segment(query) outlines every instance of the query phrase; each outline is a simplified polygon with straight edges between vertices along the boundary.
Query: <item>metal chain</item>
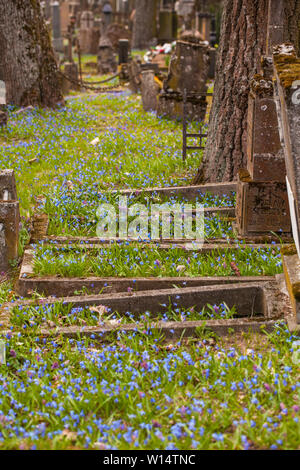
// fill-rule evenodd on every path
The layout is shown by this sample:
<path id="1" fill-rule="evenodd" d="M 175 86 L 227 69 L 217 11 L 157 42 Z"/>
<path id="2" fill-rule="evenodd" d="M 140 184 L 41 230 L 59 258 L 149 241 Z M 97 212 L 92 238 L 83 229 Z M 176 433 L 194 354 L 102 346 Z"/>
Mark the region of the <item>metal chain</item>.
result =
<path id="1" fill-rule="evenodd" d="M 91 86 L 91 83 L 86 82 L 73 79 L 62 72 L 60 70 L 60 75 L 75 85 L 85 89 L 94 91 L 99 92 L 106 92 L 111 91 L 116 89 L 120 86 L 119 84 L 110 86 L 108 87 L 99 87 Z M 118 74 L 117 74 L 109 79 L 107 79 L 102 82 L 95 82 L 98 83 L 104 83 L 110 81 L 120 75 Z"/>

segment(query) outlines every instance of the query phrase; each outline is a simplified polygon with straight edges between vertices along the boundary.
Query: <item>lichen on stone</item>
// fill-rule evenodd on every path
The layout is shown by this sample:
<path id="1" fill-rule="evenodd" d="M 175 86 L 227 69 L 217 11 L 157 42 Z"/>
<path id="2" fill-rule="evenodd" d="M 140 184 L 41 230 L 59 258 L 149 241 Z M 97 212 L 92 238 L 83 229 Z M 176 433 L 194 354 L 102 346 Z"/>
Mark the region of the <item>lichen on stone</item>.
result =
<path id="1" fill-rule="evenodd" d="M 290 88 L 296 80 L 300 80 L 300 60 L 297 56 L 294 46 L 291 44 L 283 44 L 274 47 L 273 54 L 275 67 L 282 86 L 285 88 Z"/>

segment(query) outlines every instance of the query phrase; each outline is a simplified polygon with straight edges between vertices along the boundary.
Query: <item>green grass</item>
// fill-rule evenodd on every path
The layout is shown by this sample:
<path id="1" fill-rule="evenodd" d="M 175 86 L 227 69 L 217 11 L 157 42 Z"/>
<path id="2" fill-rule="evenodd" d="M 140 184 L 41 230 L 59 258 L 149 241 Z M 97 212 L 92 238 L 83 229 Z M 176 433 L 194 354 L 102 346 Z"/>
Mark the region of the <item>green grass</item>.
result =
<path id="1" fill-rule="evenodd" d="M 0 128 L 0 168 L 13 168 L 16 174 L 18 195 L 20 199 L 22 212 L 27 215 L 32 209 L 36 197 L 42 194 L 59 201 L 63 201 L 71 187 L 79 192 L 130 187 L 138 188 L 158 186 L 189 184 L 202 158 L 201 153 L 191 153 L 184 164 L 181 157 L 182 132 L 180 123 L 157 118 L 153 113 L 145 113 L 142 109 L 139 95 L 101 95 L 84 95 L 69 99 L 66 106 L 55 111 L 38 109 L 21 115 L 14 114 L 14 109 L 10 108 L 8 126 Z M 99 136 L 100 143 L 94 146 L 90 143 Z"/>
<path id="2" fill-rule="evenodd" d="M 101 343 L 101 336 L 88 339 L 44 338 L 38 333 L 39 326 L 92 325 L 120 321 L 120 315 L 114 312 L 101 312 L 89 309 L 77 310 L 64 304 L 13 309 L 11 334 L 0 336 L 6 347 L 7 363 L 0 366 L 0 449 L 210 449 L 299 449 L 299 347 L 284 325 L 278 326 L 272 335 L 233 335 L 225 340 L 214 337 L 203 328 L 198 330 L 199 340 L 165 342 L 161 335 L 148 329 L 149 317 L 146 311 L 139 317 L 140 327 L 130 335 L 119 334 L 108 344 Z M 35 212 L 34 204 L 50 215 L 50 233 L 57 235 L 91 235 L 95 233 L 95 216 L 98 205 L 106 199 L 104 191 L 110 189 L 162 187 L 190 184 L 202 159 L 202 153 L 190 153 L 184 164 L 181 156 L 182 132 L 180 123 L 157 118 L 153 113 L 145 113 L 142 109 L 140 97 L 124 93 L 120 95 L 81 94 L 69 98 L 66 105 L 54 111 L 37 109 L 17 116 L 13 107 L 9 107 L 9 125 L 0 129 L 0 168 L 14 168 L 16 175 L 18 193 L 24 218 L 19 247 L 21 254 L 28 239 L 28 216 Z M 36 272 L 63 275 L 88 275 L 93 272 L 100 276 L 232 275 L 238 271 L 242 274 L 274 274 L 282 271 L 279 252 L 265 249 L 253 253 L 243 247 L 236 253 L 215 253 L 210 256 L 177 251 L 141 250 L 137 245 L 127 246 L 111 245 L 92 257 L 79 251 L 56 252 L 49 248 L 37 248 Z M 235 311 L 208 305 L 205 311 L 170 309 L 155 319 L 180 321 L 191 319 L 235 316 Z M 0 279 L 0 304 L 17 299 L 12 281 Z M 227 238 L 231 236 L 229 227 L 213 218 L 210 236 Z M 204 205 L 234 205 L 234 197 L 217 199 L 210 197 L 202 201 Z M 128 313 L 121 322 L 131 322 L 134 318 Z M 94 146 L 90 142 L 97 137 L 100 142 Z M 196 130 L 200 127 L 192 123 L 191 129 Z M 84 64 L 91 59 L 83 57 Z"/>
<path id="3" fill-rule="evenodd" d="M 230 340 L 223 342 L 201 333 L 200 340 L 165 344 L 160 337 L 145 330 L 126 336 L 120 333 L 115 344 L 98 344 L 95 338 L 82 340 L 54 339 L 46 341 L 36 336 L 16 335 L 6 339 L 7 365 L 0 365 L 0 449 L 7 449 L 149 449 L 210 449 L 299 449 L 299 366 L 294 361 L 295 339 L 282 327 L 278 327 L 274 334 L 257 339 L 250 335 L 242 337 L 235 343 Z"/>
<path id="4" fill-rule="evenodd" d="M 27 332 L 36 330 L 40 327 L 48 328 L 58 326 L 62 327 L 74 325 L 81 326 L 102 326 L 109 325 L 120 328 L 122 324 L 136 323 L 144 327 L 149 323 L 155 323 L 159 321 L 173 321 L 177 322 L 186 321 L 193 321 L 227 319 L 234 318 L 236 314 L 236 307 L 230 308 L 224 304 L 217 306 L 206 305 L 201 311 L 195 307 L 187 309 L 179 308 L 173 309 L 171 305 L 161 307 L 162 311 L 154 316 L 147 312 L 134 315 L 128 311 L 124 316 L 116 312 L 111 312 L 110 309 L 101 305 L 97 307 L 75 307 L 71 304 L 64 304 L 62 301 L 54 304 L 30 306 L 17 306 L 12 309 L 11 324 L 16 328 Z"/>
<path id="5" fill-rule="evenodd" d="M 109 277 L 171 277 L 188 276 L 192 277 L 203 276 L 228 276 L 236 275 L 237 270 L 243 276 L 275 275 L 282 272 L 281 254 L 277 248 L 268 247 L 264 248 L 251 248 L 240 245 L 240 248 L 234 251 L 228 250 L 224 251 L 216 250 L 210 253 L 201 253 L 201 251 L 187 251 L 174 245 L 169 249 L 161 249 L 156 245 L 143 245 L 136 243 L 122 242 L 124 243 L 115 243 L 99 248 L 88 249 L 80 246 L 76 249 L 69 247 L 60 247 L 53 245 L 45 245 L 37 246 L 34 255 L 34 275 L 39 276 L 57 275 L 63 277 L 86 277 L 90 276 Z"/>

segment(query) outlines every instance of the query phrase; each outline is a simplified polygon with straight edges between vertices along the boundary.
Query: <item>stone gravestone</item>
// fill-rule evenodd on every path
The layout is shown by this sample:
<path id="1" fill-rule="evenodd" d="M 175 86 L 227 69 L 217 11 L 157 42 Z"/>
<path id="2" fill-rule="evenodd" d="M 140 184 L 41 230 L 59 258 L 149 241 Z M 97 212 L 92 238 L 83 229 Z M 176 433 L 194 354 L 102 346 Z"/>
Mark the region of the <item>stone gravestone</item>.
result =
<path id="1" fill-rule="evenodd" d="M 123 64 L 127 64 L 129 60 L 129 55 L 130 47 L 129 40 L 127 39 L 120 39 L 118 45 L 118 53 L 119 65 Z"/>
<path id="2" fill-rule="evenodd" d="M 155 79 L 155 73 L 151 70 L 146 70 L 141 73 L 141 90 L 143 109 L 146 111 L 156 111 L 158 103 L 158 97 L 160 88 Z"/>
<path id="3" fill-rule="evenodd" d="M 252 236 L 267 235 L 271 232 L 289 236 L 291 231 L 291 226 L 287 191 L 285 181 L 285 165 L 279 132 L 279 126 L 274 95 L 273 81 L 258 75 L 251 81 L 251 91 L 249 99 L 248 118 L 247 165 L 247 170 L 240 170 L 239 174 L 237 196 L 237 228 L 240 236 Z"/>
<path id="4" fill-rule="evenodd" d="M 0 80 L 0 127 L 4 125 L 6 125 L 7 121 L 6 102 L 6 87 L 5 82 Z"/>
<path id="5" fill-rule="evenodd" d="M 286 167 L 286 181 L 288 193 L 293 236 L 296 247 L 295 253 L 283 253 L 283 263 L 287 289 L 288 289 L 292 306 L 295 314 L 296 322 L 300 325 L 300 60 L 296 55 L 295 50 L 291 44 L 283 44 L 274 47 L 274 60 L 276 75 L 276 95 L 279 114 L 281 137 L 283 144 Z M 289 322 L 290 328 L 299 330 L 299 326 L 295 327 L 293 318 Z"/>
<path id="6" fill-rule="evenodd" d="M 61 35 L 61 31 L 60 10 L 60 6 L 59 2 L 56 1 L 52 3 L 52 21 L 53 43 L 53 47 L 56 52 L 63 52 L 63 40 Z"/>
<path id="7" fill-rule="evenodd" d="M 159 13 L 159 25 L 158 40 L 161 42 L 171 42 L 176 39 L 176 35 L 174 25 L 174 13 L 172 10 L 168 9 L 169 10 L 161 10 Z"/>
<path id="8" fill-rule="evenodd" d="M 20 220 L 19 207 L 19 203 L 17 200 L 17 196 L 14 172 L 11 170 L 0 171 L 0 272 L 6 272 L 10 267 L 10 261 L 16 260 L 18 256 L 19 228 Z"/>
<path id="9" fill-rule="evenodd" d="M 108 25 L 106 29 L 105 30 L 105 34 L 109 39 L 110 40 L 115 51 L 117 51 L 119 46 L 119 40 L 126 39 L 129 41 L 129 46 L 130 48 L 131 37 L 131 33 L 127 27 L 121 24 L 115 23 L 111 23 L 113 24 Z"/>
<path id="10" fill-rule="evenodd" d="M 180 22 L 180 26 L 185 30 L 189 30 L 193 27 L 193 23 L 195 15 L 195 0 L 179 0 L 177 3 L 177 12 Z"/>
<path id="11" fill-rule="evenodd" d="M 84 54 L 97 54 L 100 35 L 100 27 L 95 27 L 94 22 L 94 14 L 90 11 L 84 11 L 81 16 L 80 21 L 79 40 L 81 52 Z"/>
<path id="12" fill-rule="evenodd" d="M 187 93 L 187 119 L 201 121 L 204 119 L 206 111 L 206 102 L 207 82 L 209 71 L 209 46 L 206 42 L 202 41 L 199 33 L 189 32 L 185 32 L 177 42 L 175 52 L 171 58 L 169 67 L 168 76 L 163 85 L 163 89 L 159 97 L 158 114 L 173 118 L 181 118 L 183 114 L 183 95 L 185 89 Z"/>
<path id="13" fill-rule="evenodd" d="M 115 73 L 117 69 L 117 65 L 116 54 L 115 54 L 111 43 L 108 37 L 103 34 L 100 39 L 98 51 L 98 73 L 103 74 Z"/>

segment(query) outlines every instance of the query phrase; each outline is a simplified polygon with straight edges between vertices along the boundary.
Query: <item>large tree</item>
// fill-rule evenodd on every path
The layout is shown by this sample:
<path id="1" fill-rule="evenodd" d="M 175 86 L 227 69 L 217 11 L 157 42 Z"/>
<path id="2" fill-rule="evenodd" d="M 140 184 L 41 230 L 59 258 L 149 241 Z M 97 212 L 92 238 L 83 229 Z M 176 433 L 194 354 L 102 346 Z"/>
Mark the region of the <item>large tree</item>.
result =
<path id="1" fill-rule="evenodd" d="M 63 101 L 58 70 L 53 51 L 49 34 L 45 23 L 41 15 L 40 4 L 39 0 L 0 0 L 0 79 L 6 83 L 7 95 L 7 102 L 20 106 L 26 106 L 30 105 L 52 107 Z"/>
<path id="2" fill-rule="evenodd" d="M 156 37 L 157 35 L 156 21 L 157 19 L 157 0 L 137 0 L 135 3 L 135 14 L 133 28 L 133 48 L 138 49 L 142 49 L 147 48 Z"/>
<path id="3" fill-rule="evenodd" d="M 222 19 L 221 38 L 219 48 L 214 95 L 210 118 L 207 142 L 202 165 L 194 181 L 196 183 L 211 181 L 231 181 L 235 179 L 239 169 L 246 166 L 247 116 L 249 91 L 251 78 L 260 70 L 261 56 L 266 53 L 269 0 L 230 0 L 225 0 Z M 299 34 L 300 0 L 284 0 L 284 13 L 281 19 L 284 31 L 284 40 L 293 41 L 299 48 Z M 277 0 L 277 5 L 283 0 Z M 273 2 L 273 8 L 276 0 L 269 1 Z"/>

